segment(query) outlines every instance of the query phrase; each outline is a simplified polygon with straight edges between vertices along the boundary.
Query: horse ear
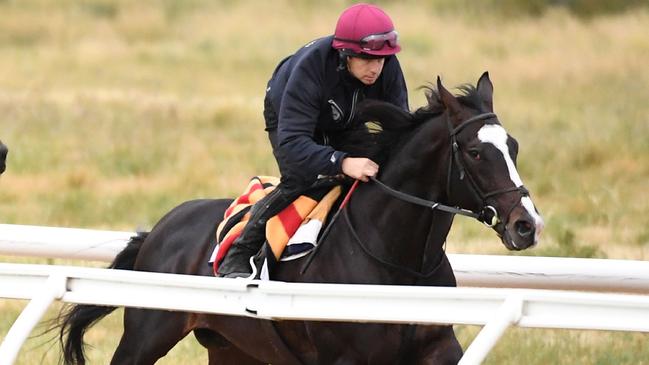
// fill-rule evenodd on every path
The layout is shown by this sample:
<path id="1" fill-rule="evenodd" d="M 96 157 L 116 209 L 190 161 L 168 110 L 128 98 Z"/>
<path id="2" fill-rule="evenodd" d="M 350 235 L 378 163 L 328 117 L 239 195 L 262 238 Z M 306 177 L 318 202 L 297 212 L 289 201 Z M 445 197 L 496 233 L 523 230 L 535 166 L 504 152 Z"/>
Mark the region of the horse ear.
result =
<path id="1" fill-rule="evenodd" d="M 437 76 L 437 87 L 441 102 L 449 112 L 451 118 L 454 122 L 458 122 L 462 119 L 461 116 L 462 108 L 460 104 L 457 100 L 455 96 L 450 93 L 442 84 L 440 76 Z"/>
<path id="2" fill-rule="evenodd" d="M 477 92 L 480 98 L 483 102 L 486 108 L 489 112 L 493 112 L 493 85 L 489 77 L 489 74 L 486 70 L 482 75 L 478 81 L 477 86 Z"/>

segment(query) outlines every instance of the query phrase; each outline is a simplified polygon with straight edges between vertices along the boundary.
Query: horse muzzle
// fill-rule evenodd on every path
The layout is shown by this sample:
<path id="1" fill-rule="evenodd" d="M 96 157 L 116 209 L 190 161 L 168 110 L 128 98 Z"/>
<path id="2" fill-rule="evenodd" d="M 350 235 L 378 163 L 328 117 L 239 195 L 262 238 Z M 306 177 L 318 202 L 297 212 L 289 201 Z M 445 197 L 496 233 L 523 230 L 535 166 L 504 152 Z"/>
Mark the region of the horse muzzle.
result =
<path id="1" fill-rule="evenodd" d="M 541 233 L 544 227 L 544 221 L 534 207 L 530 199 L 530 204 L 521 204 L 517 206 L 512 210 L 507 218 L 506 223 L 501 223 L 494 227 L 501 237 L 503 244 L 510 250 L 518 251 L 533 247 L 537 244 Z M 521 199 L 529 199 L 526 196 Z"/>

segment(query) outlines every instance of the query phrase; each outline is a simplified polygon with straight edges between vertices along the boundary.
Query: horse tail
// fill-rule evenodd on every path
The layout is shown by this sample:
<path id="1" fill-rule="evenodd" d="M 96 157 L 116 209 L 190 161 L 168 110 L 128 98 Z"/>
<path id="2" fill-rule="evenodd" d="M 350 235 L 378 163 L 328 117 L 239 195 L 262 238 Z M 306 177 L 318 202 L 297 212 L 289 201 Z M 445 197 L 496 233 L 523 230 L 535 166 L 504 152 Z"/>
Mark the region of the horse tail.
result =
<path id="1" fill-rule="evenodd" d="M 84 349 L 85 345 L 83 338 L 86 331 L 96 323 L 109 314 L 118 307 L 92 305 L 80 304 L 81 305 L 66 306 L 59 315 L 60 330 L 59 335 L 63 357 L 64 364 L 74 364 L 85 365 L 85 360 Z M 114 269 L 133 270 L 135 261 L 141 246 L 148 234 L 147 232 L 138 232 L 137 235 L 132 237 L 125 248 L 118 254 L 108 268 Z"/>

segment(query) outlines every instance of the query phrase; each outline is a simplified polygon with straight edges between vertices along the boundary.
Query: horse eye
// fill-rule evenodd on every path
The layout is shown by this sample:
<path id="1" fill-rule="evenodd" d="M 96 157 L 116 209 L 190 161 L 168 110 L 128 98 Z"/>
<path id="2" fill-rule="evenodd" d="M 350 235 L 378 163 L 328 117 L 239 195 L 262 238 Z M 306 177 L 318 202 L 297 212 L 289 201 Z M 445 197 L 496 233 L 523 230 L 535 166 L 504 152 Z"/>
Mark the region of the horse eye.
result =
<path id="1" fill-rule="evenodd" d="M 480 160 L 480 153 L 476 150 L 469 150 L 468 152 L 470 156 L 476 160 Z"/>

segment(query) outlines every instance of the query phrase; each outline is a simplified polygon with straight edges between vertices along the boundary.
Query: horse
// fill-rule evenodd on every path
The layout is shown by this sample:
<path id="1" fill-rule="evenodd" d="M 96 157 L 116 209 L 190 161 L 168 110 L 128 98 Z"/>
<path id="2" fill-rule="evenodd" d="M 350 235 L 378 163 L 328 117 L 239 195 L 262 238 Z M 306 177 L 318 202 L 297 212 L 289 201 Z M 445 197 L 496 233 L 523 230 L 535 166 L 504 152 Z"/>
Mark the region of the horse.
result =
<path id="1" fill-rule="evenodd" d="M 6 159 L 8 152 L 8 148 L 0 139 L 0 176 L 6 169 Z"/>
<path id="2" fill-rule="evenodd" d="M 492 228 L 508 250 L 523 250 L 537 244 L 543 221 L 522 182 L 516 168 L 518 144 L 505 130 L 493 110 L 493 85 L 486 71 L 475 85 L 463 85 L 459 95 L 451 94 L 437 77 L 437 89 L 426 87 L 428 105 L 410 113 L 389 104 L 375 101 L 359 106 L 361 115 L 380 124 L 387 135 L 392 135 L 388 156 L 377 179 L 358 185 L 339 218 L 332 222 L 327 236 L 319 243 L 318 254 L 306 270 L 305 259 L 284 262 L 276 268 L 273 279 L 294 282 L 442 286 L 456 286 L 456 281 L 445 251 L 445 241 L 456 214 L 464 214 L 479 219 Z M 210 364 L 455 364 L 462 357 L 462 349 L 450 325 L 380 324 L 303 321 L 271 321 L 245 317 L 125 308 L 124 331 L 110 364 L 153 364 L 192 331 L 200 344 L 207 348 Z M 185 202 L 169 211 L 149 232 L 136 235 L 108 268 L 117 269 L 211 276 L 213 272 L 206 262 L 214 244 L 216 228 L 232 199 L 201 199 Z M 91 305 L 76 305 L 62 311 L 58 328 L 65 364 L 85 364 L 83 336 L 87 329 L 116 308 Z"/>

